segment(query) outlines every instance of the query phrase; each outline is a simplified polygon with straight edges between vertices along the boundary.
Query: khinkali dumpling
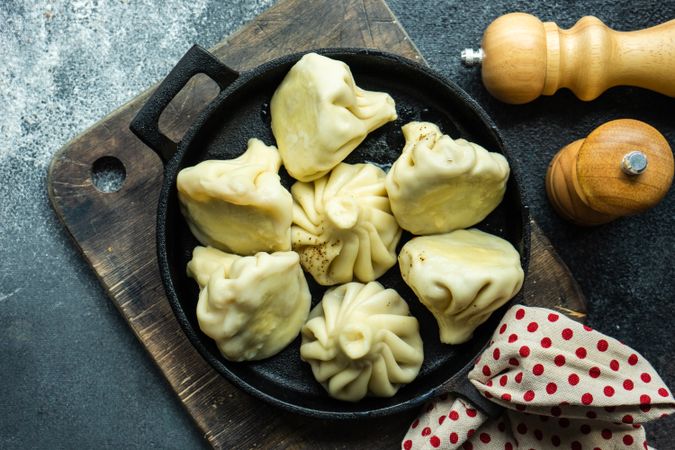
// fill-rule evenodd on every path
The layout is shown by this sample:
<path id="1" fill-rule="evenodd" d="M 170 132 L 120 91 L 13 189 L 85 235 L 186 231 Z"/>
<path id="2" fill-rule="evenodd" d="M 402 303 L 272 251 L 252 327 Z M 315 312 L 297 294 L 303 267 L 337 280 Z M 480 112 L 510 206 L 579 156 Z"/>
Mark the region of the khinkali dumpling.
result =
<path id="1" fill-rule="evenodd" d="M 522 286 L 524 274 L 518 253 L 510 243 L 496 236 L 475 229 L 459 230 L 445 234 L 417 237 L 407 242 L 399 255 L 399 266 L 403 279 L 412 289 L 420 300 L 432 313 L 438 322 L 441 342 L 449 344 L 458 344 L 468 341 L 477 327 L 488 319 L 491 313 L 516 295 Z"/>
<path id="2" fill-rule="evenodd" d="M 406 141 L 402 153 L 392 166 L 387 176 L 386 185 L 393 213 L 402 228 L 419 235 L 442 233 L 471 226 L 483 220 L 502 200 L 509 174 L 509 164 L 501 154 L 490 152 L 478 145 L 462 139 L 454 140 L 441 132 L 437 125 L 426 122 L 412 122 L 401 127 Z"/>
<path id="3" fill-rule="evenodd" d="M 384 184 L 385 173 L 379 168 L 370 164 L 351 164 L 341 163 L 330 173 L 311 183 L 296 182 L 291 189 L 294 202 L 293 209 L 292 248 L 299 253 L 302 266 L 322 285 L 332 285 L 349 282 L 355 278 L 363 282 L 373 281 L 396 263 L 395 249 L 402 232 L 391 212 Z"/>
<path id="4" fill-rule="evenodd" d="M 290 175 L 299 181 L 312 181 L 324 175 L 339 163 L 364 140 L 369 132 L 397 118 L 394 101 L 388 94 L 363 90 L 356 86 L 350 68 L 343 62 L 313 53 L 303 56 L 290 70 L 274 94 L 271 101 L 271 126 L 285 167 Z"/>
<path id="5" fill-rule="evenodd" d="M 201 288 L 196 312 L 200 329 L 215 341 L 225 359 L 236 361 L 264 359 L 278 353 L 298 335 L 307 317 L 310 306 L 311 295 L 295 252 L 258 253 L 254 256 L 242 257 L 223 253 L 215 249 L 197 247 L 193 253 L 193 258 L 188 265 L 188 274 L 199 282 Z"/>
<path id="6" fill-rule="evenodd" d="M 232 160 L 208 160 L 180 171 L 177 178 L 178 196 L 182 212 L 193 234 L 202 244 L 242 255 L 251 255 L 261 251 L 290 251 L 290 235 L 292 196 L 281 184 L 278 172 L 281 162 L 279 154 L 275 147 L 266 145 L 258 139 L 250 139 L 245 153 Z"/>
<path id="7" fill-rule="evenodd" d="M 333 398 L 349 401 L 357 401 L 368 395 L 380 397 L 392 397 L 402 385 L 409 383 L 417 376 L 423 361 L 423 345 L 419 332 L 418 320 L 410 315 L 407 303 L 392 289 L 385 289 L 378 281 L 365 284 L 352 282 L 327 291 L 322 300 L 311 312 L 308 320 L 302 330 L 301 358 L 310 364 L 314 375 Z"/>

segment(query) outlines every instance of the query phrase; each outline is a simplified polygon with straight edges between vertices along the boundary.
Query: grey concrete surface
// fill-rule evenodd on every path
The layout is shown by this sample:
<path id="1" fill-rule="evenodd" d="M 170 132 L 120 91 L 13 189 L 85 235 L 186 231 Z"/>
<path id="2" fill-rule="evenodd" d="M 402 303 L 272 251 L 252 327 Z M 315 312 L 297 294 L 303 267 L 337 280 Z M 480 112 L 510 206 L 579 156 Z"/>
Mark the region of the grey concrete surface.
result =
<path id="1" fill-rule="evenodd" d="M 176 398 L 97 283 L 52 212 L 46 195 L 45 176 L 50 157 L 66 142 L 125 101 L 163 77 L 192 42 L 210 46 L 267 8 L 273 0 L 246 1 L 186 0 L 108 0 L 38 1 L 0 1 L 0 262 L 0 448 L 198 448 L 207 445 Z M 657 208 L 642 215 L 589 230 L 566 224 L 553 213 L 545 197 L 543 178 L 549 160 L 560 147 L 583 136 L 607 120 L 627 116 L 655 125 L 675 146 L 675 100 L 639 89 L 615 88 L 591 103 L 582 103 L 567 91 L 520 107 L 500 104 L 484 91 L 477 71 L 460 67 L 458 55 L 461 48 L 478 45 L 484 28 L 500 14 L 521 9 L 568 27 L 583 15 L 596 15 L 614 29 L 631 31 L 675 18 L 675 1 L 616 0 L 537 2 L 431 0 L 415 2 L 390 0 L 390 5 L 431 66 L 450 77 L 479 101 L 501 128 L 507 143 L 523 169 L 530 209 L 582 285 L 589 301 L 590 325 L 631 345 L 650 360 L 672 389 L 675 384 L 675 352 L 673 318 L 675 314 L 675 195 L 672 191 Z M 646 426 L 651 444 L 659 449 L 674 448 L 675 421 L 670 418 Z"/>

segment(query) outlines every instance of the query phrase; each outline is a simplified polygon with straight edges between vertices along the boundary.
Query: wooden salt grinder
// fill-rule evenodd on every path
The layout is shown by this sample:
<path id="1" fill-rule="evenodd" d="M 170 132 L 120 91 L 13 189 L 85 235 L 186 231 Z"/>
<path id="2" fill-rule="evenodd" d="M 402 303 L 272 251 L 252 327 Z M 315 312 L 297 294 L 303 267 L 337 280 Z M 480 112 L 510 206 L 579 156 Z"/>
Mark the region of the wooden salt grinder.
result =
<path id="1" fill-rule="evenodd" d="M 498 18 L 490 24 L 484 33 L 480 50 L 466 49 L 462 52 L 462 61 L 469 66 L 482 64 L 482 80 L 487 90 L 496 98 L 506 103 L 517 104 L 527 103 L 542 95 L 553 95 L 559 88 L 567 87 L 581 100 L 593 100 L 608 88 L 619 85 L 638 86 L 673 97 L 675 92 L 675 19 L 647 29 L 629 32 L 618 32 L 611 29 L 598 19 L 591 16 L 583 17 L 569 30 L 560 29 L 554 22 L 542 22 L 532 15 L 523 13 L 509 13 Z"/>
<path id="2" fill-rule="evenodd" d="M 621 119 L 608 122 L 595 129 L 587 138 L 578 140 L 566 146 L 555 155 L 549 166 L 546 178 L 546 190 L 552 206 L 562 217 L 578 225 L 597 225 L 609 222 L 619 217 L 640 213 L 656 205 L 668 192 L 673 180 L 674 164 L 672 150 L 663 135 L 646 123 L 630 119 Z"/>

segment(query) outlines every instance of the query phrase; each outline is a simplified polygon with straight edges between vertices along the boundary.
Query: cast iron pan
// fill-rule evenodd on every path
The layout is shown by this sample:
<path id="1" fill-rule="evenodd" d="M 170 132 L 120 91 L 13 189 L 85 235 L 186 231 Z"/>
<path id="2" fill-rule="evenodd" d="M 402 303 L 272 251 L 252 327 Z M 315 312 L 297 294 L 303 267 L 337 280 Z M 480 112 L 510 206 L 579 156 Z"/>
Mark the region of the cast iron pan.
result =
<path id="1" fill-rule="evenodd" d="M 131 123 L 131 130 L 165 160 L 165 175 L 158 208 L 157 237 L 158 260 L 166 292 L 177 318 L 191 342 L 214 368 L 234 384 L 251 394 L 288 410 L 320 418 L 350 419 L 388 415 L 417 406 L 430 397 L 449 390 L 461 393 L 486 408 L 493 404 L 484 400 L 465 379 L 472 362 L 486 344 L 505 311 L 518 297 L 493 314 L 490 320 L 477 329 L 472 340 L 462 345 L 451 346 L 440 343 L 436 321 L 402 280 L 397 264 L 378 280 L 386 287 L 393 288 L 405 298 L 420 324 L 425 356 L 420 375 L 391 398 L 367 398 L 355 404 L 332 399 L 314 379 L 309 365 L 301 361 L 299 354 L 299 338 L 276 356 L 262 361 L 237 363 L 224 360 L 213 341 L 201 332 L 196 319 L 197 284 L 186 276 L 186 265 L 197 242 L 190 232 L 179 210 L 175 183 L 178 171 L 208 159 L 231 159 L 243 153 L 249 138 L 256 137 L 268 144 L 275 144 L 270 125 L 269 102 L 275 90 L 291 67 L 303 54 L 288 55 L 241 74 L 229 69 L 201 47 L 194 46 L 168 75 Z M 495 126 L 482 109 L 462 90 L 425 67 L 395 55 L 364 49 L 323 49 L 319 53 L 347 62 L 360 88 L 388 92 L 394 99 L 399 118 L 375 131 L 346 159 L 347 163 L 370 162 L 387 169 L 398 156 L 404 144 L 400 126 L 415 119 L 437 123 L 443 132 L 454 138 L 462 137 L 506 156 L 513 169 L 502 204 L 477 227 L 504 238 L 518 248 L 525 270 L 529 254 L 529 226 L 527 209 L 523 204 L 518 184 L 518 169 L 508 156 Z M 179 143 L 175 143 L 160 133 L 157 124 L 161 112 L 191 77 L 203 72 L 219 84 L 221 92 L 202 112 Z M 320 301 L 326 288 L 317 285 L 308 274 L 313 306 Z M 281 174 L 282 184 L 289 189 L 293 181 L 282 167 Z M 412 236 L 404 233 L 399 248 Z"/>

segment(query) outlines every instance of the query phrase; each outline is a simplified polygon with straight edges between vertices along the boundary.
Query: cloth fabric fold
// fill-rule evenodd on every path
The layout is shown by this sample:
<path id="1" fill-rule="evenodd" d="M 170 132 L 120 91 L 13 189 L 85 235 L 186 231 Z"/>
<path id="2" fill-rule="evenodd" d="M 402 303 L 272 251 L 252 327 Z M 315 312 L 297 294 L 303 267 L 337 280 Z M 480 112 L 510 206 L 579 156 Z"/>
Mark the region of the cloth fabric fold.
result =
<path id="1" fill-rule="evenodd" d="M 516 305 L 508 311 L 492 337 L 490 344 L 479 357 L 468 377 L 482 395 L 505 408 L 501 417 L 492 420 L 472 406 L 469 402 L 450 393 L 437 398 L 427 405 L 422 415 L 412 423 L 402 442 L 402 449 L 547 449 L 551 448 L 580 449 L 648 448 L 642 423 L 673 413 L 675 405 L 671 392 L 646 359 L 623 343 L 548 309 Z"/>

